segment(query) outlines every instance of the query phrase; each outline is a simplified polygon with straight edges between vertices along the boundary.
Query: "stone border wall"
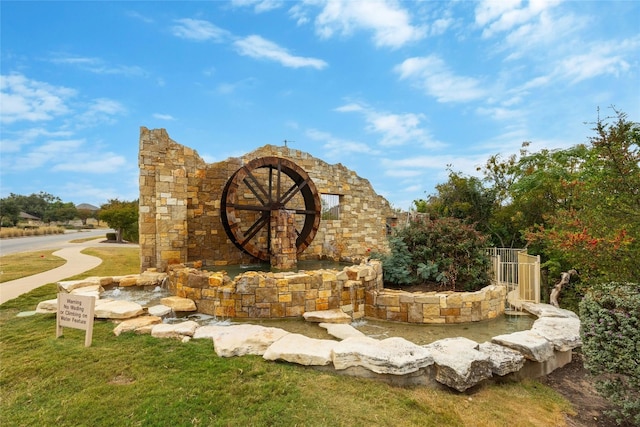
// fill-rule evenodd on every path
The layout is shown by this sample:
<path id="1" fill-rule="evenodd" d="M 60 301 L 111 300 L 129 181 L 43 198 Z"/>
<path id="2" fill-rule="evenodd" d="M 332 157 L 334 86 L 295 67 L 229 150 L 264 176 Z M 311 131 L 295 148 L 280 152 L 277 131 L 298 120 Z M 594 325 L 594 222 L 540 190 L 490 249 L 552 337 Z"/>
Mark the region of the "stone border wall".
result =
<path id="1" fill-rule="evenodd" d="M 345 267 L 342 271 L 330 270 L 320 270 L 294 273 L 246 272 L 232 280 L 222 272 L 210 272 L 183 266 L 172 266 L 169 270 L 169 291 L 177 296 L 194 300 L 199 312 L 225 318 L 276 318 L 301 317 L 305 312 L 339 309 L 348 314 L 354 319 L 365 317 L 383 320 L 430 324 L 445 324 L 478 321 L 492 319 L 503 313 L 506 291 L 503 286 L 490 285 L 477 292 L 462 293 L 454 292 L 442 292 L 414 293 L 384 289 L 381 262 L 373 260 L 366 264 Z"/>

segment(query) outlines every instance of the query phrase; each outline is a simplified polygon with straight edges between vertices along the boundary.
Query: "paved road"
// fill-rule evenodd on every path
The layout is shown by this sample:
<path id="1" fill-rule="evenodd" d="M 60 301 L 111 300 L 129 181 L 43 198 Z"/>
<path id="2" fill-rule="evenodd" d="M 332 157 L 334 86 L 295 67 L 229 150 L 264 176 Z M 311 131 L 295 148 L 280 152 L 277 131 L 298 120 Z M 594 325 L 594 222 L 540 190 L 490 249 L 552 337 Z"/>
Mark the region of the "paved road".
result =
<path id="1" fill-rule="evenodd" d="M 0 304 L 17 297 L 34 289 L 49 283 L 53 283 L 82 273 L 96 267 L 103 261 L 99 258 L 81 253 L 85 248 L 95 246 L 111 246 L 122 247 L 122 244 L 102 243 L 106 230 L 98 230 L 80 233 L 68 233 L 64 235 L 30 237 L 6 240 L 12 242 L 19 240 L 32 240 L 13 245 L 8 245 L 11 252 L 5 252 L 4 238 L 0 243 L 2 247 L 2 255 L 6 254 L 57 248 L 62 248 L 52 254 L 67 260 L 65 264 L 57 268 L 37 274 L 8 282 L 0 283 Z M 86 237 L 96 237 L 96 239 L 80 243 L 70 243 L 68 241 Z M 126 245 L 129 247 L 138 245 Z"/>
<path id="2" fill-rule="evenodd" d="M 71 231 L 64 234 L 25 237 L 6 239 L 0 239 L 0 256 L 15 253 L 69 247 L 76 245 L 72 243 L 67 243 L 71 240 L 92 237 L 106 237 L 106 232 L 113 232 L 109 229 L 99 229 L 95 230 Z"/>

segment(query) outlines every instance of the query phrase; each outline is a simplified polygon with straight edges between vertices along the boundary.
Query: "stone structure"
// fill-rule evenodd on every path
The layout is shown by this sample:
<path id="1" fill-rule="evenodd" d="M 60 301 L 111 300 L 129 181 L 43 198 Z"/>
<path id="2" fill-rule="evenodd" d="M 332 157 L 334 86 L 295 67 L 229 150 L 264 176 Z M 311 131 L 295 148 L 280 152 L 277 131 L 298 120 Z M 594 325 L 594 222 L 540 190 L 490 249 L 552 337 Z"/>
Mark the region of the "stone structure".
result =
<path id="1" fill-rule="evenodd" d="M 233 243 L 225 231 L 222 219 L 221 203 L 226 185 L 243 166 L 257 159 L 271 157 L 292 162 L 307 173 L 320 194 L 337 201 L 335 206 L 323 206 L 324 211 L 314 238 L 303 253 L 298 254 L 298 259 L 317 259 L 356 260 L 364 258 L 372 251 L 385 251 L 387 247 L 387 224 L 392 222 L 395 214 L 386 200 L 375 193 L 369 182 L 341 165 L 331 165 L 304 152 L 283 146 L 266 145 L 240 158 L 230 158 L 224 161 L 208 164 L 192 149 L 172 141 L 164 129 L 150 130 L 142 126 L 140 134 L 139 166 L 140 171 L 139 227 L 141 255 L 141 269 L 154 268 L 164 272 L 168 265 L 200 260 L 205 265 L 221 265 L 247 263 L 253 260 Z M 246 202 L 255 202 L 257 195 L 246 192 L 238 195 Z"/>
<path id="2" fill-rule="evenodd" d="M 232 280 L 222 272 L 210 272 L 178 265 L 170 266 L 168 274 L 169 292 L 180 297 L 192 299 L 196 302 L 198 311 L 223 318 L 272 318 L 299 317 L 311 312 L 325 310 L 340 310 L 355 319 L 363 317 L 404 322 L 431 324 L 446 324 L 488 320 L 503 314 L 506 290 L 504 286 L 490 285 L 476 292 L 412 292 L 384 289 L 381 263 L 372 259 L 369 263 L 345 267 L 342 271 L 322 270 L 294 273 L 246 272 Z"/>

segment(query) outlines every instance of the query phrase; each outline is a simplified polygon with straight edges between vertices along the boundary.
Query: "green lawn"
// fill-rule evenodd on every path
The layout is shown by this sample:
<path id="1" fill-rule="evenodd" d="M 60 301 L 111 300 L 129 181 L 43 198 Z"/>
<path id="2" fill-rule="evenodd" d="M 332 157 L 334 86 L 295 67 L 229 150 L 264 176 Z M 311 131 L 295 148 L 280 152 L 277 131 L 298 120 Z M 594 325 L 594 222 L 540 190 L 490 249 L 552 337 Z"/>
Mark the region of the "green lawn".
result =
<path id="1" fill-rule="evenodd" d="M 211 340 L 193 340 L 187 343 L 126 333 L 116 338 L 113 334 L 114 323 L 104 321 L 95 322 L 92 347 L 84 348 L 84 331 L 65 328 L 63 338 L 55 338 L 55 315 L 15 316 L 21 311 L 33 310 L 39 301 L 56 297 L 56 285 L 50 284 L 0 306 L 0 424 L 8 426 L 381 426 L 503 426 L 516 424 L 520 426 L 565 426 L 564 414 L 572 411 L 569 403 L 551 389 L 535 381 L 485 386 L 468 395 L 422 387 L 398 388 L 376 381 L 343 376 L 285 363 L 268 362 L 257 356 L 221 358 L 216 355 Z M 108 255 L 100 271 L 121 271 L 121 253 Z M 131 259 L 138 257 L 126 248 L 115 248 Z"/>
<path id="2" fill-rule="evenodd" d="M 52 253 L 57 251 L 58 249 L 52 250 L 26 252 L 7 255 L 0 257 L 0 283 L 6 282 L 50 270 L 65 264 L 66 260 L 52 255 Z"/>

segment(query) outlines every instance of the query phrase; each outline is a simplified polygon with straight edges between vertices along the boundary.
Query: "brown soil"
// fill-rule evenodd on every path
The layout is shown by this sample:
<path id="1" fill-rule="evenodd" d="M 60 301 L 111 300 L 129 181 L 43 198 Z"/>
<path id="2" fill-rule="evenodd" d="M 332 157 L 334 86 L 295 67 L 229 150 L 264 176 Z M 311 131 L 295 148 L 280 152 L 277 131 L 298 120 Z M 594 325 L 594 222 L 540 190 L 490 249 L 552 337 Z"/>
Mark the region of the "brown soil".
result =
<path id="1" fill-rule="evenodd" d="M 540 379 L 540 382 L 552 388 L 573 404 L 576 416 L 567 416 L 567 426 L 572 427 L 609 427 L 618 426 L 614 419 L 603 414 L 603 412 L 611 408 L 610 404 L 596 392 L 594 385 L 594 380 L 590 373 L 584 368 L 582 353 L 573 351 L 572 362 L 556 370 L 547 376 Z"/>

